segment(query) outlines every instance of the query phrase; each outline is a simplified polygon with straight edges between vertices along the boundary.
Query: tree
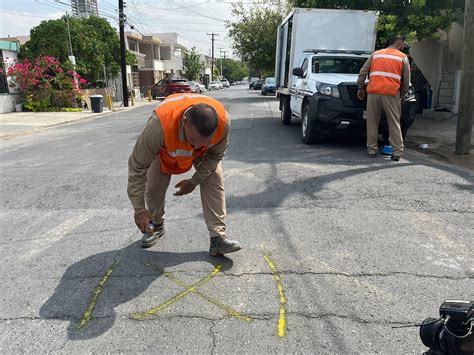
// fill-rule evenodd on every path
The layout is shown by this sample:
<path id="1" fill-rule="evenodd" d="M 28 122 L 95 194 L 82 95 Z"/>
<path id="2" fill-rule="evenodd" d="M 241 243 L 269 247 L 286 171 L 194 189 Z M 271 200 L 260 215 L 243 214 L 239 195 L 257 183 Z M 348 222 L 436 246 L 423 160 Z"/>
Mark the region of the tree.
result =
<path id="1" fill-rule="evenodd" d="M 244 77 L 247 76 L 249 71 L 247 66 L 244 63 L 228 58 L 224 59 L 222 59 L 223 75 L 226 78 L 231 82 L 240 80 Z"/>
<path id="2" fill-rule="evenodd" d="M 183 66 L 185 71 L 185 75 L 188 80 L 197 80 L 203 72 L 204 68 L 204 64 L 202 63 L 200 58 L 201 56 L 197 51 L 194 46 L 190 51 L 188 50 L 184 51 Z"/>
<path id="3" fill-rule="evenodd" d="M 451 25 L 459 14 L 463 12 L 464 4 L 464 0 L 379 0 L 295 0 L 293 3 L 294 7 L 313 8 L 346 9 L 371 10 L 380 11 L 377 29 L 377 48 L 384 47 L 388 39 L 395 35 L 401 35 L 406 37 L 409 42 L 418 41 L 427 38 L 437 38 L 439 35 L 438 30 L 448 30 Z"/>
<path id="4" fill-rule="evenodd" d="M 103 78 L 104 66 L 108 74 L 112 77 L 117 76 L 120 68 L 120 45 L 118 35 L 113 27 L 103 18 L 92 16 L 85 18 L 74 18 L 65 16 L 60 19 L 44 21 L 30 30 L 30 39 L 25 45 L 20 54 L 21 58 L 27 58 L 31 61 L 40 56 L 54 56 L 64 65 L 72 69 L 72 65 L 69 60 L 70 50 L 67 22 L 69 22 L 72 50 L 76 60 L 76 69 L 79 74 L 93 82 Z M 128 60 L 133 62 L 134 55 L 129 52 Z"/>
<path id="5" fill-rule="evenodd" d="M 229 35 L 233 41 L 234 48 L 238 54 L 242 57 L 243 62 L 247 63 L 252 70 L 256 70 L 261 75 L 274 72 L 277 28 L 282 20 L 282 14 L 286 8 L 279 3 L 275 3 L 264 4 L 260 3 L 250 7 L 245 7 L 243 3 L 239 2 L 232 5 L 232 14 L 236 21 L 226 23 L 229 30 Z"/>
<path id="6" fill-rule="evenodd" d="M 274 66 L 277 28 L 282 19 L 293 7 L 308 8 L 374 10 L 380 12 L 377 30 L 377 48 L 384 47 L 389 38 L 399 34 L 407 37 L 408 41 L 421 40 L 425 38 L 435 38 L 439 36 L 438 29 L 447 30 L 459 14 L 463 12 L 464 0 L 324 0 L 294 0 L 285 2 L 276 0 L 268 2 L 256 1 L 249 5 L 241 0 L 232 5 L 232 14 L 235 20 L 228 22 L 229 34 L 233 41 L 234 47 L 237 52 L 248 65 L 252 74 L 268 74 L 273 71 Z"/>

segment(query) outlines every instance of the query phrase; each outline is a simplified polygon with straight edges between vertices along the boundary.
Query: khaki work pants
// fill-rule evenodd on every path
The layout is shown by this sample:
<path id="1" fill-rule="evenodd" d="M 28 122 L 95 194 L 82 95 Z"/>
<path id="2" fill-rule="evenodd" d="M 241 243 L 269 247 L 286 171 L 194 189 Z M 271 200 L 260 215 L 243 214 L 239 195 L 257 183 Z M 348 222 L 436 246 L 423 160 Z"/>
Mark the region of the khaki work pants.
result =
<path id="1" fill-rule="evenodd" d="M 200 190 L 203 213 L 210 237 L 221 236 L 225 236 L 226 226 L 226 209 L 222 162 L 219 163 L 215 171 L 206 179 L 200 185 Z M 165 195 L 170 182 L 171 175 L 162 172 L 160 166 L 160 161 L 157 157 L 151 165 L 147 173 L 147 181 L 145 198 L 146 198 L 147 207 L 153 218 L 154 224 L 160 224 L 164 222 L 165 208 Z M 192 163 L 196 167 L 199 160 Z"/>
<path id="2" fill-rule="evenodd" d="M 392 96 L 376 94 L 368 94 L 367 99 L 367 150 L 370 155 L 378 152 L 378 131 L 380 118 L 382 111 L 385 112 L 387 118 L 389 130 L 389 141 L 393 151 L 392 156 L 401 156 L 404 148 L 400 124 L 401 112 L 401 104 L 399 92 L 396 96 Z"/>

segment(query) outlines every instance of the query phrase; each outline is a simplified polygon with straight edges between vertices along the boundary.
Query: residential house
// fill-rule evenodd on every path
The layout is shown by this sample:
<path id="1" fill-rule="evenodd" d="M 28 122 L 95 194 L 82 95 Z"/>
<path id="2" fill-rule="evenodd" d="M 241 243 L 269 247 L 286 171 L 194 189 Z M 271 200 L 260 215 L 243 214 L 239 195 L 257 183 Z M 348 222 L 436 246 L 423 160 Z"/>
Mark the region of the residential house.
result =
<path id="1" fill-rule="evenodd" d="M 204 55 L 200 55 L 200 60 L 204 68 L 200 78 L 201 81 L 206 87 L 207 88 L 210 81 L 211 73 L 212 61 L 212 57 L 210 56 Z"/>
<path id="2" fill-rule="evenodd" d="M 136 95 L 139 93 L 146 96 L 147 91 L 157 82 L 165 77 L 175 79 L 183 77 L 183 60 L 182 58 L 185 47 L 178 43 L 177 33 L 168 33 L 144 35 L 134 32 L 126 32 L 126 48 L 135 55 L 137 59 L 137 63 L 132 66 L 127 66 L 127 79 L 128 85 L 132 88 Z"/>
<path id="3" fill-rule="evenodd" d="M 428 110 L 423 111 L 423 115 L 432 117 L 437 116 L 443 116 L 448 117 L 458 113 L 459 107 L 459 103 L 460 85 L 462 76 L 461 69 L 461 65 L 463 42 L 463 26 L 460 22 L 452 23 L 451 29 L 447 32 L 440 31 L 440 39 L 429 39 L 413 43 L 409 52 L 431 87 L 432 93 L 431 108 L 438 111 Z"/>
<path id="4" fill-rule="evenodd" d="M 1 41 L 6 41 L 17 42 L 22 46 L 31 39 L 29 35 L 22 35 L 20 36 L 7 36 L 9 37 L 0 38 Z"/>
<path id="5" fill-rule="evenodd" d="M 7 76 L 7 72 L 9 67 L 14 64 L 20 50 L 20 44 L 16 41 L 10 41 L 0 40 L 0 113 L 12 112 L 15 111 L 15 106 L 17 98 L 16 91 L 14 87 L 10 86 L 11 78 Z"/>

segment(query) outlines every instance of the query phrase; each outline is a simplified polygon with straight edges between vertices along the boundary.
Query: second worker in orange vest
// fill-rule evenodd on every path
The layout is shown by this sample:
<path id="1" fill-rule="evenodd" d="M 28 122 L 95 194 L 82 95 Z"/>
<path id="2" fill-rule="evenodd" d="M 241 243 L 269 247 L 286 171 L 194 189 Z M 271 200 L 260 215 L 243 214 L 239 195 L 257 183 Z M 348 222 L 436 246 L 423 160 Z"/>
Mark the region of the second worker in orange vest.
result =
<path id="1" fill-rule="evenodd" d="M 213 98 L 194 94 L 175 94 L 167 97 L 154 111 L 137 141 L 129 159 L 128 194 L 134 210 L 135 222 L 143 234 L 142 247 L 152 247 L 164 233 L 165 195 L 170 182 L 171 175 L 181 174 L 189 171 L 194 165 L 195 171 L 191 179 L 183 179 L 176 184 L 175 197 L 191 193 L 199 184 L 204 217 L 210 236 L 210 255 L 218 256 L 242 249 L 239 243 L 226 238 L 226 208 L 223 178 L 222 159 L 227 148 L 230 123 L 229 117 L 222 104 Z"/>
<path id="2" fill-rule="evenodd" d="M 378 131 L 381 112 L 385 112 L 389 128 L 389 140 L 393 150 L 391 159 L 398 162 L 404 149 L 402 134 L 400 125 L 401 111 L 401 98 L 404 98 L 409 88 L 410 78 L 410 66 L 407 56 L 401 51 L 404 47 L 404 38 L 400 36 L 395 36 L 390 40 L 387 48 L 374 52 L 361 69 L 357 81 L 359 88 L 357 95 L 360 100 L 364 99 L 367 91 L 367 151 L 370 157 L 375 157 L 378 152 Z M 368 74 L 369 76 L 369 81 L 365 92 L 365 82 Z"/>

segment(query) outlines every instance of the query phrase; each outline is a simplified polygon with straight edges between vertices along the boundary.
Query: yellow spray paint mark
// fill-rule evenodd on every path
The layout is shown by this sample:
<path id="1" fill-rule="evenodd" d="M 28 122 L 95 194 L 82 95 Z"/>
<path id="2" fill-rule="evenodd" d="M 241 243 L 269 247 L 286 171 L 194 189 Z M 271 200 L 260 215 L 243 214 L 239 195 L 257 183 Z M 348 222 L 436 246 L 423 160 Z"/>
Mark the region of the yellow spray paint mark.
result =
<path id="1" fill-rule="evenodd" d="M 279 295 L 280 305 L 279 317 L 278 326 L 278 336 L 282 337 L 285 335 L 286 321 L 286 300 L 283 285 L 279 273 L 270 257 L 264 254 L 264 258 L 268 264 L 273 273 L 276 282 Z"/>
<path id="2" fill-rule="evenodd" d="M 197 282 L 193 284 L 184 291 L 172 297 L 163 303 L 151 309 L 146 312 L 140 312 L 132 314 L 132 318 L 136 320 L 142 320 L 148 317 L 156 314 L 162 310 L 165 309 L 181 299 L 191 292 L 194 292 L 204 284 L 209 281 L 213 278 L 221 271 L 222 265 L 220 264 L 214 269 L 212 273 L 203 278 Z"/>
<path id="3" fill-rule="evenodd" d="M 233 309 L 233 308 L 218 301 L 213 298 L 206 295 L 198 290 L 194 290 L 193 292 L 210 303 L 222 309 L 229 315 L 234 318 L 244 320 L 242 321 L 250 322 L 253 320 L 251 317 L 240 314 L 238 311 Z M 174 276 L 171 272 L 167 272 L 160 268 L 154 265 L 148 263 L 144 265 L 149 267 L 158 272 L 163 273 L 165 277 L 166 277 L 183 288 L 188 289 L 190 286 L 186 284 Z"/>
<path id="4" fill-rule="evenodd" d="M 91 318 L 98 299 L 104 288 L 110 276 L 119 262 L 117 259 L 109 268 L 100 280 L 97 286 L 93 290 L 91 299 L 89 303 L 77 328 L 81 328 L 87 325 Z"/>

